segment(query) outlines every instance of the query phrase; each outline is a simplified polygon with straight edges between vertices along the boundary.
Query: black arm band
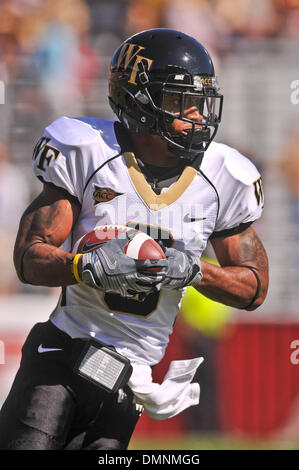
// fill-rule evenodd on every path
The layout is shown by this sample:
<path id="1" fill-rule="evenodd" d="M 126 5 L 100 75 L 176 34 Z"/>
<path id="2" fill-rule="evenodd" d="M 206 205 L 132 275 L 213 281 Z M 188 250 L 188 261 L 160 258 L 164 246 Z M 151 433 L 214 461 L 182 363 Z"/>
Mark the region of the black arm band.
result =
<path id="1" fill-rule="evenodd" d="M 247 309 L 251 307 L 254 303 L 258 297 L 260 293 L 261 287 L 261 282 L 259 277 L 255 270 L 251 267 L 247 266 L 243 266 L 251 270 L 255 276 L 257 281 L 257 287 L 256 292 L 253 298 L 249 304 L 243 309 Z"/>
<path id="2" fill-rule="evenodd" d="M 24 277 L 24 257 L 25 255 L 32 246 L 39 243 L 45 243 L 41 241 L 35 241 L 26 247 L 22 254 L 21 258 L 20 267 L 20 271 L 19 276 L 22 282 L 26 284 L 30 284 Z"/>

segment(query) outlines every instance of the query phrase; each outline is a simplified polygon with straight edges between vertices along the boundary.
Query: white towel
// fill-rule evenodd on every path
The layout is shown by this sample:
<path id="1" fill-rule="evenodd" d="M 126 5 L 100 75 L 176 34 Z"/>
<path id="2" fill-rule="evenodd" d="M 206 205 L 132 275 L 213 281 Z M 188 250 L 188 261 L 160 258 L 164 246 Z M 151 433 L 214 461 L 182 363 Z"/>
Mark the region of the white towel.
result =
<path id="1" fill-rule="evenodd" d="M 132 363 L 133 371 L 130 379 L 128 383 L 134 394 L 136 403 L 141 404 L 148 415 L 153 418 L 159 420 L 167 419 L 176 415 L 185 409 L 199 403 L 200 391 L 200 387 L 198 383 L 191 383 L 197 369 L 203 361 L 203 357 L 187 360 L 172 361 L 161 385 L 152 381 L 152 372 L 150 366 Z"/>

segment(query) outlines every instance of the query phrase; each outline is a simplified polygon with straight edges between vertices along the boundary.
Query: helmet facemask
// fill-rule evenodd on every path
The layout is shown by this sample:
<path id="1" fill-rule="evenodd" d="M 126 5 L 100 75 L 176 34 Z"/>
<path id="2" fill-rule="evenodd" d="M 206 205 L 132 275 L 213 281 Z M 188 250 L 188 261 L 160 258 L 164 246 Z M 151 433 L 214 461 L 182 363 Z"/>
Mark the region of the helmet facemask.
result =
<path id="1" fill-rule="evenodd" d="M 178 85 L 171 86 L 166 84 L 162 89 L 162 102 L 161 107 L 163 115 L 160 121 L 160 134 L 163 140 L 167 142 L 170 150 L 178 156 L 190 158 L 206 150 L 213 139 L 216 133 L 221 119 L 223 98 L 215 87 L 202 87 L 199 91 L 195 85 L 177 87 Z"/>
<path id="2" fill-rule="evenodd" d="M 127 94 L 129 104 L 124 112 L 119 113 L 118 117 L 128 128 L 136 132 L 155 134 L 160 136 L 168 145 L 169 150 L 178 157 L 192 159 L 198 154 L 206 150 L 216 134 L 221 119 L 223 96 L 218 92 L 219 88 L 216 79 L 212 77 L 203 78 L 198 76 L 193 77 L 183 73 L 170 74 L 165 81 L 149 79 L 140 62 L 138 80 L 140 85 L 134 95 L 127 87 L 122 86 L 123 91 Z M 205 79 L 209 86 L 202 85 Z M 178 83 L 181 76 L 184 83 Z"/>

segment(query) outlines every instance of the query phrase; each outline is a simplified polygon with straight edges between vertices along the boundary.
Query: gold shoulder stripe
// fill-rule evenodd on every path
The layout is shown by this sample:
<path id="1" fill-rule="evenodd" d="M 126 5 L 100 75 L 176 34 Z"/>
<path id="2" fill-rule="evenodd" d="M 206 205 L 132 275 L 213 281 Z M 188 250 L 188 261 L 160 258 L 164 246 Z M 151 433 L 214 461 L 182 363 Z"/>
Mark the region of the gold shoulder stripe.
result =
<path id="1" fill-rule="evenodd" d="M 167 191 L 159 195 L 156 194 L 146 180 L 139 167 L 136 159 L 134 153 L 126 152 L 124 155 L 130 177 L 138 193 L 147 205 L 152 211 L 157 211 L 175 202 L 185 191 L 192 182 L 197 172 L 195 168 L 187 166 L 176 183 Z"/>

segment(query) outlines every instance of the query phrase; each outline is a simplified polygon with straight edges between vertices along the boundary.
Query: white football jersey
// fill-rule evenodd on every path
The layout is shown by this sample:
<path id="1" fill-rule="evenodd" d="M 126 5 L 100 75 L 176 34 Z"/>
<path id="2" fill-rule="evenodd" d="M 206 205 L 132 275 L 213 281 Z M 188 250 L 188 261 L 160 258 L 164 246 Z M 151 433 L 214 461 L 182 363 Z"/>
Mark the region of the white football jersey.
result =
<path id="1" fill-rule="evenodd" d="M 99 225 L 114 225 L 141 224 L 149 229 L 149 235 L 154 237 L 158 230 L 170 245 L 177 249 L 201 256 L 210 237 L 232 232 L 243 224 L 251 223 L 260 217 L 263 206 L 263 197 L 260 174 L 252 163 L 237 151 L 223 144 L 212 143 L 206 152 L 199 171 L 191 167 L 186 167 L 177 181 L 157 195 L 146 180 L 133 153 L 122 151 L 115 135 L 114 122 L 93 118 L 73 118 L 61 117 L 46 128 L 44 135 L 35 148 L 33 158 L 34 173 L 41 180 L 64 190 L 81 204 L 81 213 L 73 231 L 62 247 L 69 252 L 79 238 Z M 179 310 L 184 290 L 167 291 L 151 294 L 142 302 L 135 299 L 126 299 L 117 294 L 105 293 L 80 283 L 64 288 L 59 302 L 51 317 L 52 323 L 73 337 L 93 337 L 108 345 L 113 345 L 116 350 L 134 362 L 152 365 L 158 363 L 163 356 Z"/>

